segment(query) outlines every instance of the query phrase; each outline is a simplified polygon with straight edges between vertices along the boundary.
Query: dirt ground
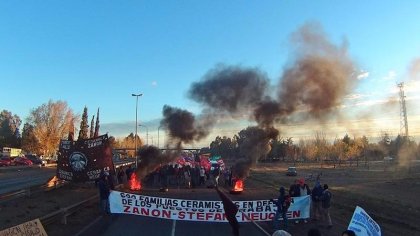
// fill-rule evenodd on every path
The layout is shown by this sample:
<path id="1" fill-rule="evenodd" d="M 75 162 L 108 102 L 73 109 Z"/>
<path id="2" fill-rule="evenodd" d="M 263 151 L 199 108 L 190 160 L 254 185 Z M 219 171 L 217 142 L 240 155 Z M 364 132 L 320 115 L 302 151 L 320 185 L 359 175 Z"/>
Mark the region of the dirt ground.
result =
<path id="1" fill-rule="evenodd" d="M 370 164 L 369 169 L 363 165 L 348 167 L 350 166 L 343 166 L 335 168 L 325 166 L 321 169 L 319 165 L 297 165 L 298 173 L 298 177 L 289 177 L 285 175 L 288 164 L 261 164 L 253 170 L 249 180 L 258 181 L 271 187 L 277 190 L 279 186 L 284 186 L 288 188 L 293 181 L 298 178 L 305 178 L 311 189 L 314 185 L 316 176 L 321 173 L 321 183 L 328 183 L 333 194 L 332 206 L 331 210 L 334 226 L 332 230 L 321 229 L 324 235 L 337 235 L 347 227 L 356 206 L 362 207 L 381 227 L 383 235 L 420 235 L 420 225 L 418 224 L 420 217 L 420 201 L 417 200 L 420 192 L 420 165 L 414 165 L 409 169 L 379 162 Z M 293 227 L 291 231 L 292 235 L 304 235 L 303 232 L 311 227 L 319 227 L 313 223 L 306 226 Z"/>
<path id="2" fill-rule="evenodd" d="M 321 182 L 329 185 L 333 195 L 331 212 L 334 226 L 331 230 L 323 227 L 317 222 L 301 223 L 297 225 L 290 222 L 289 232 L 293 235 L 305 235 L 310 228 L 319 228 L 325 236 L 339 235 L 347 227 L 356 205 L 364 208 L 368 213 L 381 227 L 383 234 L 387 236 L 414 235 L 420 235 L 420 227 L 418 223 L 420 218 L 420 202 L 416 199 L 420 191 L 420 164 L 410 169 L 402 168 L 392 165 L 384 165 L 384 163 L 373 163 L 369 165 L 369 170 L 365 165 L 355 166 L 343 166 L 335 168 L 317 165 L 297 164 L 298 177 L 289 177 L 284 174 L 290 164 L 278 163 L 263 163 L 252 169 L 251 175 L 245 182 L 245 194 L 233 197 L 234 200 L 252 199 L 256 197 L 267 197 L 276 198 L 279 186 L 284 186 L 288 188 L 293 181 L 298 178 L 305 178 L 310 187 L 314 186 L 316 175 L 321 174 Z M 97 194 L 97 190 L 93 184 L 71 184 L 64 187 L 47 192 L 37 193 L 28 198 L 23 198 L 7 202 L 0 203 L 0 230 L 37 218 L 64 207 L 68 206 Z M 74 235 L 100 215 L 97 204 L 90 204 L 69 217 L 67 225 L 62 225 L 60 221 L 44 226 L 49 235 Z M 180 191 L 176 194 L 178 198 L 196 198 L 199 191 L 193 190 Z M 271 233 L 271 222 L 262 222 L 261 226 Z"/>

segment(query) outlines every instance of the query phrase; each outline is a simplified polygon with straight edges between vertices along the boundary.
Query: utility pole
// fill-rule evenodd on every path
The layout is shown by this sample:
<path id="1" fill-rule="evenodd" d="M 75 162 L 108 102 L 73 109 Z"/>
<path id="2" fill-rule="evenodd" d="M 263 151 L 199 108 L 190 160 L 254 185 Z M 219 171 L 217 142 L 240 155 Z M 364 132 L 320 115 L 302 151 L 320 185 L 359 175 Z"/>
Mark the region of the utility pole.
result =
<path id="1" fill-rule="evenodd" d="M 137 120 L 138 116 L 138 98 L 144 94 L 132 94 L 132 96 L 136 97 L 136 113 L 135 134 L 135 162 L 136 168 L 138 167 L 138 163 L 137 150 L 137 136 L 138 138 L 137 130 L 138 124 L 137 126 L 138 118 Z"/>
<path id="2" fill-rule="evenodd" d="M 408 131 L 407 112 L 405 99 L 404 90 L 404 83 L 402 82 L 396 85 L 399 87 L 399 94 L 400 112 L 400 135 L 401 135 L 406 138 L 408 138 L 409 134 Z"/>

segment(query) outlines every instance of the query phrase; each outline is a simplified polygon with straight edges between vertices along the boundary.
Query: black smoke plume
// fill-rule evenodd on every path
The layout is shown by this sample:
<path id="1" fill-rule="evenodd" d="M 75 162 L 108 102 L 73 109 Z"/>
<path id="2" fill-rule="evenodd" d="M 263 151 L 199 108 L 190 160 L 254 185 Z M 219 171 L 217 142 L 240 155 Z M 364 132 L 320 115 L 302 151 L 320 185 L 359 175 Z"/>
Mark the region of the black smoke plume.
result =
<path id="1" fill-rule="evenodd" d="M 331 112 L 337 109 L 343 99 L 354 87 L 357 80 L 355 70 L 356 67 L 347 52 L 346 45 L 337 46 L 330 42 L 320 26 L 315 24 L 306 24 L 293 34 L 291 38 L 294 49 L 293 61 L 285 68 L 280 80 L 278 92 L 278 99 L 282 113 L 288 115 L 300 110 L 312 117 L 319 119 L 326 117 Z"/>
<path id="2" fill-rule="evenodd" d="M 151 146 L 144 146 L 146 147 L 140 149 L 138 153 L 138 154 L 141 159 L 139 166 L 136 171 L 136 173 L 139 179 L 143 179 L 145 176 L 151 173 L 157 169 L 160 165 L 164 165 L 175 160 L 179 155 L 181 153 L 178 151 L 167 151 L 164 153 L 159 149 L 157 147 Z"/>
<path id="3" fill-rule="evenodd" d="M 219 65 L 207 73 L 200 82 L 193 83 L 188 93 L 189 97 L 195 101 L 203 105 L 216 113 L 221 112 L 226 112 L 231 115 L 233 115 L 238 112 L 242 112 L 246 109 L 252 108 L 262 100 L 267 90 L 269 84 L 266 74 L 256 68 L 243 68 L 236 66 L 227 66 Z"/>
<path id="4" fill-rule="evenodd" d="M 256 126 L 252 126 L 240 131 L 238 135 L 239 137 L 238 145 L 239 147 L 239 155 L 233 168 L 233 173 L 235 177 L 242 179 L 246 178 L 249 174 L 250 168 L 263 156 L 267 155 L 271 151 L 270 141 L 277 138 L 279 134 L 278 130 L 274 128 L 261 128 Z"/>
<path id="5" fill-rule="evenodd" d="M 198 119 L 189 111 L 165 105 L 163 108 L 163 115 L 164 117 L 160 124 L 169 132 L 169 136 L 170 140 L 169 143 L 177 148 L 180 148 L 182 144 L 189 144 L 199 140 L 205 137 L 209 134 L 212 123 L 211 119 L 203 116 L 201 119 Z"/>

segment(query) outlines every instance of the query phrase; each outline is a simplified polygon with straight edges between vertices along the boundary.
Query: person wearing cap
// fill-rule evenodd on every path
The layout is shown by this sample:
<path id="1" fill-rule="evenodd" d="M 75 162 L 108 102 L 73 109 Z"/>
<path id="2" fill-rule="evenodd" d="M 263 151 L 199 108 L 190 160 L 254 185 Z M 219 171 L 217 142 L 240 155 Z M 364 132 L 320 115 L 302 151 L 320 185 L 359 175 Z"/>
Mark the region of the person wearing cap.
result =
<path id="1" fill-rule="evenodd" d="M 311 195 L 311 191 L 308 185 L 306 184 L 304 179 L 302 178 L 297 180 L 297 186 L 295 186 L 296 191 L 295 196 L 299 197 L 308 196 L 306 195 Z M 307 223 L 308 221 L 307 219 L 303 219 L 304 223 Z M 295 222 L 296 224 L 299 223 L 299 220 L 296 220 Z"/>
<path id="2" fill-rule="evenodd" d="M 276 230 L 280 229 L 280 216 L 282 217 L 284 225 L 284 229 L 287 229 L 288 227 L 287 212 L 290 205 L 291 200 L 289 195 L 286 195 L 284 187 L 280 187 L 279 192 L 279 196 L 277 200 L 271 200 L 277 207 L 276 213 L 273 219 L 273 226 L 274 230 Z"/>

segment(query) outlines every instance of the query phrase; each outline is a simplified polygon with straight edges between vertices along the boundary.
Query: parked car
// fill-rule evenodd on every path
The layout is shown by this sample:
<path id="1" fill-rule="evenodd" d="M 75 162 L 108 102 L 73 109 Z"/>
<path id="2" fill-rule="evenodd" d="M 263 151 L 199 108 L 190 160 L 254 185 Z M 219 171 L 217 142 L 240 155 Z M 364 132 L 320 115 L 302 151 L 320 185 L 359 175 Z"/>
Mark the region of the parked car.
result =
<path id="1" fill-rule="evenodd" d="M 33 165 L 33 162 L 30 160 L 24 157 L 17 157 L 14 159 L 14 163 L 17 165 Z"/>
<path id="2" fill-rule="evenodd" d="M 47 162 L 44 160 L 43 160 L 39 157 L 35 155 L 31 154 L 30 155 L 26 155 L 25 157 L 30 160 L 31 160 L 33 164 L 38 165 L 46 166 L 45 165 Z"/>
<path id="3" fill-rule="evenodd" d="M 286 175 L 289 176 L 297 176 L 297 172 L 296 167 L 288 167 L 287 172 L 286 170 Z"/>
<path id="4" fill-rule="evenodd" d="M 7 157 L 1 157 L 0 160 L 0 166 L 10 166 L 14 164 L 13 160 L 11 158 Z"/>

